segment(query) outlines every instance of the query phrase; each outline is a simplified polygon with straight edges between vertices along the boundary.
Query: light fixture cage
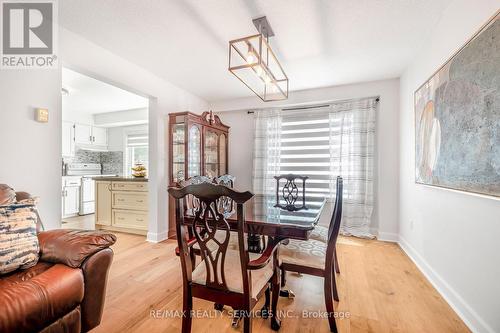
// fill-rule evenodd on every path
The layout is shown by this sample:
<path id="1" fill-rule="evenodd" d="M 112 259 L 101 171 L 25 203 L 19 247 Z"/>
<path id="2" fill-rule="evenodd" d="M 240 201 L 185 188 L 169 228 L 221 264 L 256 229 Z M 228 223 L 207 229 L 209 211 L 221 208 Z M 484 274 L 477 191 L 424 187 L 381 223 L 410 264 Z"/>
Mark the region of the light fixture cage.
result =
<path id="1" fill-rule="evenodd" d="M 265 102 L 283 100 L 288 98 L 289 86 L 289 82 L 288 78 L 270 46 L 268 41 L 262 33 L 241 38 L 229 41 L 229 71 L 234 75 L 260 98 Z"/>

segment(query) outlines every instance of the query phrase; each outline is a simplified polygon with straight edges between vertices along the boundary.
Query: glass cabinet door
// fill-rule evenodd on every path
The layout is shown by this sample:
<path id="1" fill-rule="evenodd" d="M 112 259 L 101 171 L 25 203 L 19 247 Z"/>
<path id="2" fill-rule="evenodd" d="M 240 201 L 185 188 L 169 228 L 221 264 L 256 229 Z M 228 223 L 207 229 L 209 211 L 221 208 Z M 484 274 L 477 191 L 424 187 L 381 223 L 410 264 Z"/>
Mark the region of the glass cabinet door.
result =
<path id="1" fill-rule="evenodd" d="M 183 123 L 173 125 L 172 136 L 173 155 L 172 166 L 173 164 L 172 170 L 173 182 L 179 182 L 185 179 L 185 161 L 186 163 L 185 148 L 186 143 L 185 140 L 185 127 Z"/>
<path id="2" fill-rule="evenodd" d="M 204 175 L 208 177 L 218 177 L 218 137 L 217 133 L 213 132 L 214 131 L 207 130 L 205 134 L 204 151 L 204 167 L 205 165 Z"/>
<path id="3" fill-rule="evenodd" d="M 199 127 L 195 125 L 192 125 L 189 130 L 188 151 L 188 178 L 201 175 L 201 133 Z"/>
<path id="4" fill-rule="evenodd" d="M 227 174 L 227 169 L 226 150 L 227 150 L 226 145 L 226 135 L 222 133 L 219 137 L 219 151 L 220 171 L 220 175 L 222 175 Z"/>

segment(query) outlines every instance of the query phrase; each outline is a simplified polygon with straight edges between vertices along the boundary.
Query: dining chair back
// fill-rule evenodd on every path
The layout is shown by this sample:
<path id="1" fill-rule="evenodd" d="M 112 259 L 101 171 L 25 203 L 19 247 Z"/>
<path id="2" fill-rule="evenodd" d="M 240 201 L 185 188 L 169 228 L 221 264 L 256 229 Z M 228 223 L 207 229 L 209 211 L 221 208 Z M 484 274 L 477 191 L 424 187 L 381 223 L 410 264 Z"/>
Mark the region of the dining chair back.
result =
<path id="1" fill-rule="evenodd" d="M 205 183 L 210 183 L 214 180 L 213 179 L 206 176 L 193 176 L 186 180 L 183 180 L 178 183 L 180 187 L 184 187 L 190 185 Z M 200 203 L 198 199 L 194 196 L 190 194 L 184 198 L 185 206 L 184 204 L 184 209 L 187 211 L 192 211 L 198 207 L 199 207 Z"/>
<path id="2" fill-rule="evenodd" d="M 222 197 L 219 202 L 220 208 L 225 216 L 227 217 L 233 215 L 235 212 L 235 206 L 233 200 L 227 197 Z M 234 187 L 235 177 L 231 175 L 227 174 L 214 178 L 214 183 L 221 185 L 223 185 L 227 187 L 232 188 Z"/>
<path id="3" fill-rule="evenodd" d="M 328 243 L 336 243 L 339 233 L 341 225 L 342 216 L 343 194 L 343 178 L 338 175 L 336 182 L 336 194 L 334 208 L 329 226 L 328 233 Z"/>
<path id="4" fill-rule="evenodd" d="M 182 332 L 191 332 L 192 297 L 195 297 L 230 306 L 234 309 L 249 312 L 264 293 L 272 277 L 275 282 L 276 288 L 279 292 L 279 285 L 277 267 L 278 260 L 274 253 L 277 243 L 273 244 L 273 248 L 255 260 L 251 260 L 245 240 L 245 220 L 244 203 L 254 196 L 249 192 L 239 192 L 225 186 L 206 182 L 189 185 L 181 188 L 173 187 L 168 189 L 169 194 L 175 198 L 176 222 L 177 238 L 183 278 L 183 311 L 189 315 L 183 317 Z M 238 250 L 234 251 L 229 248 L 231 226 L 223 213 L 218 202 L 223 197 L 229 198 L 236 204 L 237 220 L 232 225 L 238 236 Z M 184 199 L 188 195 L 194 196 L 199 204 L 192 212 L 191 216 L 185 216 Z M 191 247 L 196 244 L 199 249 L 202 262 L 193 269 L 192 253 Z M 250 316 L 245 316 L 244 321 L 244 332 L 250 332 L 251 328 Z M 188 235 L 185 225 L 192 225 L 193 238 Z M 252 280 L 252 271 L 255 276 Z"/>
<path id="5" fill-rule="evenodd" d="M 331 219 L 328 229 L 326 242 L 314 239 L 306 241 L 294 241 L 281 250 L 280 261 L 281 259 L 281 269 L 282 285 L 286 285 L 286 272 L 288 271 L 317 276 L 324 278 L 324 293 L 326 309 L 329 314 L 328 318 L 331 332 L 337 332 L 337 328 L 335 320 L 333 300 L 339 301 L 338 293 L 335 278 L 335 272 L 340 273 L 336 248 L 336 244 L 340 229 L 342 217 L 343 193 L 343 179 L 339 176 L 336 180 L 336 193 L 335 202 Z M 287 294 L 291 294 L 288 290 Z"/>
<path id="6" fill-rule="evenodd" d="M 307 209 L 306 204 L 306 197 L 305 193 L 306 187 L 306 181 L 308 178 L 308 176 L 304 176 L 293 174 L 282 174 L 284 175 L 273 176 L 276 180 L 276 202 L 275 206 L 290 211 L 295 211 L 300 210 Z M 297 206 L 296 202 L 299 198 L 299 192 L 301 193 L 302 200 L 301 205 Z M 283 186 L 279 185 L 284 178 L 285 182 Z M 298 179 L 302 183 L 298 186 L 297 183 Z M 301 187 L 301 190 L 299 191 L 299 186 Z"/>
<path id="7" fill-rule="evenodd" d="M 214 183 L 226 186 L 232 188 L 234 187 L 234 184 L 236 177 L 229 174 L 225 174 L 214 178 Z"/>

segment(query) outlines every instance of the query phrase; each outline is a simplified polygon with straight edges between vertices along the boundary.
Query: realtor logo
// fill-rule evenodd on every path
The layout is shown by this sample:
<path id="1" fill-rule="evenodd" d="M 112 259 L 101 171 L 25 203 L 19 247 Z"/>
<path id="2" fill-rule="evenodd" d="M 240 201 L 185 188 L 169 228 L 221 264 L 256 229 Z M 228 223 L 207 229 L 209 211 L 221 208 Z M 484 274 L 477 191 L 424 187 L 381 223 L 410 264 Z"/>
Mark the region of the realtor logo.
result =
<path id="1" fill-rule="evenodd" d="M 1 68 L 6 69 L 10 68 L 15 69 L 26 68 L 57 68 L 57 58 L 55 50 L 57 44 L 55 39 L 57 34 L 57 13 L 55 1 L 23 1 L 1 0 L 1 19 L 2 37 Z"/>

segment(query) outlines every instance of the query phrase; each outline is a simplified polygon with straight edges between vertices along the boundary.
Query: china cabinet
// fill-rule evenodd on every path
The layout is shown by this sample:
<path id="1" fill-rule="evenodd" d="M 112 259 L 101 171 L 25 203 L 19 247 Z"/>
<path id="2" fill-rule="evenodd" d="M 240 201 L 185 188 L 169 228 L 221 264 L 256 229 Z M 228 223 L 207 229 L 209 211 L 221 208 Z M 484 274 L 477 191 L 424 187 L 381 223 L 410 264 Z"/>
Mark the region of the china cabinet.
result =
<path id="1" fill-rule="evenodd" d="M 174 186 L 180 182 L 195 176 L 206 176 L 212 178 L 227 174 L 228 170 L 228 135 L 229 127 L 223 124 L 218 116 L 210 112 L 205 112 L 200 115 L 189 112 L 170 113 L 169 118 L 169 185 Z M 175 219 L 174 204 L 173 200 L 169 197 L 169 238 L 175 234 Z"/>

